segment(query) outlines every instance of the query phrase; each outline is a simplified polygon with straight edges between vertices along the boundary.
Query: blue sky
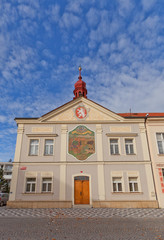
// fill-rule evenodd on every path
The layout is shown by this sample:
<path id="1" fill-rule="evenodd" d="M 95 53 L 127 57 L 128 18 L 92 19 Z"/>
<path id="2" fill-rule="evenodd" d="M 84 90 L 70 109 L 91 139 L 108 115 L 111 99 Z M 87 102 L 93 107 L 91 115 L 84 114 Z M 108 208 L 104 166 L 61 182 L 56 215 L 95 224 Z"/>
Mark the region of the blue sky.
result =
<path id="1" fill-rule="evenodd" d="M 82 76 L 87 85 L 88 93 L 88 98 L 106 107 L 115 112 L 129 112 L 130 107 L 133 112 L 164 112 L 163 96 L 164 82 L 164 0 L 60 0 L 56 1 L 50 0 L 0 0 L 0 161 L 7 161 L 14 156 L 17 129 L 14 117 L 38 117 L 59 106 L 73 99 L 74 84 L 78 78 L 78 65 L 82 65 Z"/>

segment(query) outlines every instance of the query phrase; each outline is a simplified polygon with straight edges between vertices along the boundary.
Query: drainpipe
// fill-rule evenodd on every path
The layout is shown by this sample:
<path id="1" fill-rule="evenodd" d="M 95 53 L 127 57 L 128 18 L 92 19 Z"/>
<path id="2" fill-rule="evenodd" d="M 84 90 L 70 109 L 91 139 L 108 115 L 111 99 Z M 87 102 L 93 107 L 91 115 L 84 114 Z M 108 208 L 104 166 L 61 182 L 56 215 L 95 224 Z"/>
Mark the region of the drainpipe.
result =
<path id="1" fill-rule="evenodd" d="M 150 161 L 151 163 L 151 167 L 153 180 L 155 192 L 156 199 L 158 204 L 158 208 L 159 208 L 159 204 L 156 190 L 156 187 L 154 173 L 152 163 L 151 153 L 150 152 L 150 148 L 148 136 L 147 129 L 147 125 L 146 121 L 147 123 L 147 119 L 149 115 L 148 113 L 147 113 L 144 119 L 145 119 L 144 124 L 145 126 L 146 136 L 148 149 Z"/>

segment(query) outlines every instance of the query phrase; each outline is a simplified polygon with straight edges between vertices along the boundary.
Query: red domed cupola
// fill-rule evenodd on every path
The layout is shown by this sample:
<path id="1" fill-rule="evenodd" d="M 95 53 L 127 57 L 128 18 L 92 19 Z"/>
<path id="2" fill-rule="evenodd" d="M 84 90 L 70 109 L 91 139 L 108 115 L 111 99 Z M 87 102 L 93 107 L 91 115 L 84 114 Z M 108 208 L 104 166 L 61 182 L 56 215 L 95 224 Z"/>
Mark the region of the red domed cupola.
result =
<path id="1" fill-rule="evenodd" d="M 75 88 L 73 92 L 74 94 L 74 98 L 72 99 L 75 99 L 82 96 L 86 98 L 87 98 L 87 93 L 86 84 L 83 80 L 82 82 L 81 71 L 82 69 L 80 65 L 79 70 L 79 75 L 78 79 L 80 79 L 74 84 Z"/>

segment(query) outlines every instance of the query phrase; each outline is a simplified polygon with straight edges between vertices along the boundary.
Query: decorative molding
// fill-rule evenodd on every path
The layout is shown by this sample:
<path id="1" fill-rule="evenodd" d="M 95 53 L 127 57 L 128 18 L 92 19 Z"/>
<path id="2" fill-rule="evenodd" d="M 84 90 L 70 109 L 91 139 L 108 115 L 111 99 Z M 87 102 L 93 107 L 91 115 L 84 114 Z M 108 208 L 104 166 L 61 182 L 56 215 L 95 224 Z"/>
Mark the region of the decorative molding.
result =
<path id="1" fill-rule="evenodd" d="M 131 132 L 124 133 L 120 132 L 122 133 L 106 133 L 106 136 L 109 137 L 134 137 L 138 136 L 138 133 L 129 133 Z"/>
<path id="2" fill-rule="evenodd" d="M 110 132 L 112 132 L 117 133 L 115 132 L 120 133 L 130 133 L 131 131 L 131 126 L 118 126 L 120 127 L 116 126 L 110 126 Z"/>
<path id="3" fill-rule="evenodd" d="M 24 132 L 24 124 L 19 124 L 18 126 L 17 133 L 19 134 L 23 134 Z"/>
<path id="4" fill-rule="evenodd" d="M 59 135 L 57 134 L 43 134 L 45 133 L 41 134 L 36 134 L 38 133 L 34 134 L 25 134 L 29 137 L 56 137 Z"/>
<path id="5" fill-rule="evenodd" d="M 89 161 L 85 162 L 81 161 L 80 164 L 81 165 L 128 165 L 130 164 L 135 165 L 146 164 L 144 165 L 149 164 L 151 164 L 151 161 L 125 161 L 127 162 L 123 161 L 97 161 L 87 162 Z M 62 164 L 69 165 L 79 165 L 79 162 L 66 162 L 68 161 L 49 162 L 50 161 L 43 162 L 39 161 L 41 162 L 21 162 L 21 163 L 23 167 L 26 163 L 27 166 L 32 165 L 48 165 L 46 164 L 51 165 L 56 165 L 60 166 L 61 164 L 64 165 Z M 14 162 L 14 164 L 19 164 L 17 165 L 21 164 L 18 162 Z M 34 155 L 33 157 L 35 157 Z M 36 157 L 38 157 L 37 155 Z"/>
<path id="6" fill-rule="evenodd" d="M 53 132 L 53 128 L 51 127 L 32 127 L 32 133 L 39 133 L 37 132 L 44 133 L 52 133 Z"/>

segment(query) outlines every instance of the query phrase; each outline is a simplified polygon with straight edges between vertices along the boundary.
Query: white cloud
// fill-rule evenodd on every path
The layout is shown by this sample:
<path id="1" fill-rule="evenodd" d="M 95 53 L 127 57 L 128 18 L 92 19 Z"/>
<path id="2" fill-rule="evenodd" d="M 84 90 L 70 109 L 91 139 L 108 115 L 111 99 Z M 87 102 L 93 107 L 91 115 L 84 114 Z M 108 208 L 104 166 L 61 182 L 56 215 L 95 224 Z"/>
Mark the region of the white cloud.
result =
<path id="1" fill-rule="evenodd" d="M 79 26 L 80 22 L 80 18 L 72 13 L 66 12 L 65 12 L 61 18 L 60 23 L 60 27 L 68 29 L 73 27 L 76 28 Z"/>
<path id="2" fill-rule="evenodd" d="M 46 10 L 46 14 L 47 14 L 49 19 L 53 22 L 58 22 L 60 18 L 60 6 L 57 4 L 49 6 L 49 8 L 50 9 Z"/>
<path id="3" fill-rule="evenodd" d="M 90 41 L 93 42 L 101 42 L 103 39 L 103 41 L 108 40 L 112 37 L 118 32 L 122 25 L 120 21 L 114 16 L 112 19 L 109 12 L 105 10 L 104 10 L 100 12 L 101 19 L 99 25 L 98 23 L 98 27 L 95 29 L 94 30 L 92 29 L 90 33 Z"/>
<path id="4" fill-rule="evenodd" d="M 68 3 L 66 7 L 66 10 L 72 12 L 79 14 L 81 14 L 84 6 L 87 5 L 91 5 L 97 1 L 95 0 L 89 0 L 91 1 L 85 0 L 77 0 L 79 1 L 75 0 L 68 0 Z"/>
<path id="5" fill-rule="evenodd" d="M 3 123 L 6 121 L 6 116 L 0 115 L 0 122 Z"/>
<path id="6" fill-rule="evenodd" d="M 128 13 L 132 13 L 131 12 L 134 7 L 134 0 L 117 0 L 117 1 L 119 5 L 119 14 L 122 16 L 127 16 Z"/>
<path id="7" fill-rule="evenodd" d="M 141 1 L 142 3 L 143 9 L 146 11 L 150 10 L 156 2 L 156 0 L 143 0 Z"/>
<path id="8" fill-rule="evenodd" d="M 99 48 L 98 53 L 100 56 L 105 56 L 109 54 L 110 52 L 110 45 L 107 43 L 102 43 Z"/>
<path id="9" fill-rule="evenodd" d="M 20 14 L 22 18 L 27 18 L 28 17 L 34 19 L 36 17 L 36 13 L 35 9 L 28 5 L 22 4 L 21 3 L 18 7 L 19 14 Z"/>
<path id="10" fill-rule="evenodd" d="M 98 10 L 94 8 L 90 8 L 86 15 L 87 19 L 87 21 L 90 27 L 94 27 L 98 25 L 97 24 L 99 23 L 100 18 L 99 11 Z"/>

